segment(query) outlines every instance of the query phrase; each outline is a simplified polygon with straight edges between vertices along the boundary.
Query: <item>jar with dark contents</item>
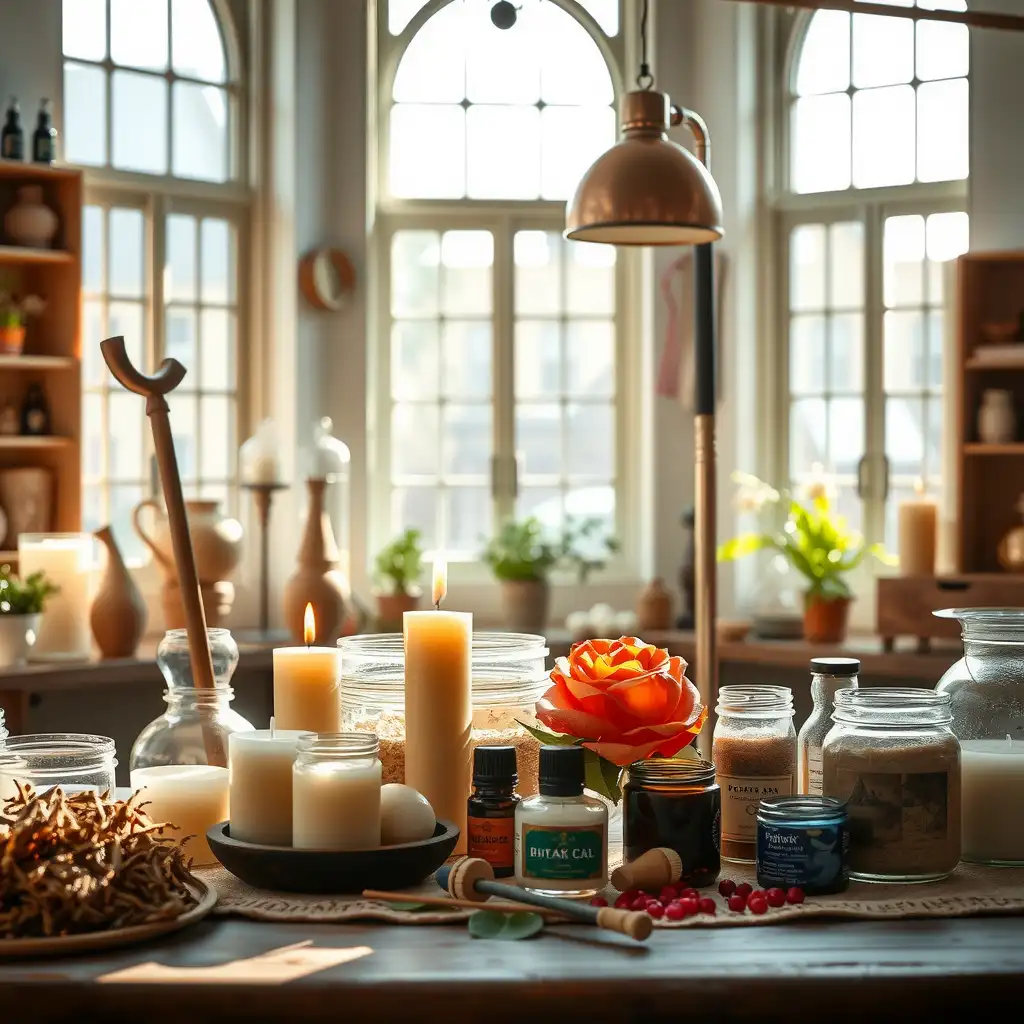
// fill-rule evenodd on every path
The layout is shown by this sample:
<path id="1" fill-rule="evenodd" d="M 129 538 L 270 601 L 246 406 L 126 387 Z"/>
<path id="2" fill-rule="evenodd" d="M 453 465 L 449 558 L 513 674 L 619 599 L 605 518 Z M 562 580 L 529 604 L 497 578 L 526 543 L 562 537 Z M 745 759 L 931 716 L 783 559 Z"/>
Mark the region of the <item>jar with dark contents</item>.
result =
<path id="1" fill-rule="evenodd" d="M 693 759 L 651 759 L 634 763 L 626 770 L 623 786 L 623 835 L 625 860 L 633 861 L 652 848 L 667 847 L 676 851 L 683 864 L 682 880 L 696 888 L 714 883 L 720 871 L 721 796 L 712 762 Z"/>

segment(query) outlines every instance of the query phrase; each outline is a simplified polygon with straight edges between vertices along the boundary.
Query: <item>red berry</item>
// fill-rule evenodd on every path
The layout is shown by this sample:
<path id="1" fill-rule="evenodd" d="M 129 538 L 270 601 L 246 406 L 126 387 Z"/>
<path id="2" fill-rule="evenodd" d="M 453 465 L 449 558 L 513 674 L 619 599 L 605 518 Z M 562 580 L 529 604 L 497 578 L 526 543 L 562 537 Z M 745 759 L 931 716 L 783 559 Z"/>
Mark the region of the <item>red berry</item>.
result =
<path id="1" fill-rule="evenodd" d="M 768 905 L 772 907 L 779 907 L 783 906 L 786 900 L 786 893 L 780 888 L 774 887 L 768 889 L 765 894 Z"/>
<path id="2" fill-rule="evenodd" d="M 659 900 L 666 905 L 674 901 L 677 897 L 677 891 L 675 887 L 671 885 L 664 886 L 659 895 Z"/>
<path id="3" fill-rule="evenodd" d="M 677 902 L 679 902 L 685 913 L 688 916 L 696 915 L 699 911 L 699 904 L 697 899 L 689 898 L 682 898 Z"/>
<path id="4" fill-rule="evenodd" d="M 621 893 L 616 899 L 613 906 L 617 909 L 632 909 L 632 900 L 627 893 Z"/>
<path id="5" fill-rule="evenodd" d="M 719 882 L 718 890 L 721 896 L 727 899 L 734 893 L 737 887 L 735 882 L 730 879 L 724 879 Z"/>
<path id="6" fill-rule="evenodd" d="M 688 887 L 679 891 L 679 898 L 690 899 L 699 899 L 699 893 L 694 887 Z"/>
<path id="7" fill-rule="evenodd" d="M 654 919 L 661 919 L 665 913 L 665 909 L 661 902 L 655 901 L 647 905 L 646 912 L 647 914 Z"/>
<path id="8" fill-rule="evenodd" d="M 602 896 L 597 895 L 593 897 L 590 901 L 590 905 L 597 907 L 606 907 L 609 905 L 607 900 Z"/>
<path id="9" fill-rule="evenodd" d="M 665 915 L 669 920 L 676 921 L 682 921 L 687 915 L 683 908 L 679 902 L 671 902 L 665 909 Z"/>
<path id="10" fill-rule="evenodd" d="M 735 892 L 728 897 L 728 906 L 731 911 L 742 913 L 746 909 L 747 903 L 745 896 Z"/>
<path id="11" fill-rule="evenodd" d="M 800 904 L 804 902 L 805 896 L 804 891 L 798 887 L 791 887 L 786 894 L 786 901 L 790 904 Z"/>
<path id="12" fill-rule="evenodd" d="M 716 912 L 716 904 L 712 897 L 703 897 L 698 900 L 699 913 L 714 915 Z"/>
<path id="13" fill-rule="evenodd" d="M 642 911 L 646 909 L 647 903 L 648 901 L 646 896 L 640 895 L 630 905 L 630 909 L 634 911 Z"/>
<path id="14" fill-rule="evenodd" d="M 766 894 L 764 890 L 758 889 L 753 889 L 748 895 L 748 903 L 751 898 L 758 897 L 766 899 Z"/>
<path id="15" fill-rule="evenodd" d="M 638 889 L 633 888 L 627 890 L 622 893 L 622 896 L 626 898 L 631 903 L 639 896 L 643 893 Z"/>
<path id="16" fill-rule="evenodd" d="M 764 896 L 754 896 L 752 895 L 748 901 L 747 905 L 749 910 L 756 915 L 761 915 L 766 912 L 768 905 Z"/>
<path id="17" fill-rule="evenodd" d="M 747 882 L 742 882 L 736 886 L 734 892 L 745 899 L 749 898 L 754 888 Z"/>

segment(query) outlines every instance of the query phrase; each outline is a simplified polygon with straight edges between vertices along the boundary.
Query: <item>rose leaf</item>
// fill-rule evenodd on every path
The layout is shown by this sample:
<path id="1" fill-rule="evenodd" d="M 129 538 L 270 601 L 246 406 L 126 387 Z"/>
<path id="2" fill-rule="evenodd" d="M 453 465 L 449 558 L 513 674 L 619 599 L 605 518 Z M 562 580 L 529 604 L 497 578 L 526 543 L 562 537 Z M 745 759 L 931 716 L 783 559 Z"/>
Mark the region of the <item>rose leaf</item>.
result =
<path id="1" fill-rule="evenodd" d="M 484 910 L 475 912 L 468 922 L 469 934 L 474 938 L 510 941 L 529 938 L 541 931 L 545 925 L 541 915 L 530 912 L 517 912 L 508 914 Z"/>
<path id="2" fill-rule="evenodd" d="M 566 735 L 550 733 L 537 727 L 533 727 L 516 719 L 518 724 L 543 745 L 575 745 L 581 741 L 578 738 Z"/>
<path id="3" fill-rule="evenodd" d="M 617 765 L 601 757 L 588 748 L 585 748 L 584 762 L 585 766 L 585 784 L 588 789 L 605 797 L 614 804 L 618 804 L 622 796 L 619 781 L 621 770 Z"/>

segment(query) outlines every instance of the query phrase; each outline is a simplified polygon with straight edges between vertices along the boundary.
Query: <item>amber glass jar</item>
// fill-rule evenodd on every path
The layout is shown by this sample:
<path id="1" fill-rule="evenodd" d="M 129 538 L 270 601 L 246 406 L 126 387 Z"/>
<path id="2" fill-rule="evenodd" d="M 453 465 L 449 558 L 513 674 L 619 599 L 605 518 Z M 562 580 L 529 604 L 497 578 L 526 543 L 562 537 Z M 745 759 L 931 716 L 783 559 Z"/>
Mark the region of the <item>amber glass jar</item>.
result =
<path id="1" fill-rule="evenodd" d="M 701 760 L 673 759 L 651 759 L 634 763 L 626 770 L 623 787 L 624 804 L 623 823 L 624 854 L 627 861 L 633 861 L 651 848 L 667 847 L 677 851 L 683 865 L 683 880 L 694 887 L 709 885 L 715 881 L 720 871 L 721 796 L 713 763 Z"/>

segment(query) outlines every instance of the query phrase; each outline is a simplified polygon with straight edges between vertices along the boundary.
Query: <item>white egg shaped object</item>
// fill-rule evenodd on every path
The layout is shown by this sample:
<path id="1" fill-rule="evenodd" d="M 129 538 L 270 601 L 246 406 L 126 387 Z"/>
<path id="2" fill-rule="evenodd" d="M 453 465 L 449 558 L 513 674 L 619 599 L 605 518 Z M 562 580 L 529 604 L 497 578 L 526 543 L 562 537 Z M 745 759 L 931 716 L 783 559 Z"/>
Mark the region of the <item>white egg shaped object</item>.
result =
<path id="1" fill-rule="evenodd" d="M 431 837 L 435 829 L 435 813 L 429 801 L 414 788 L 399 783 L 388 783 L 381 787 L 381 843 L 385 846 L 421 841 Z"/>

